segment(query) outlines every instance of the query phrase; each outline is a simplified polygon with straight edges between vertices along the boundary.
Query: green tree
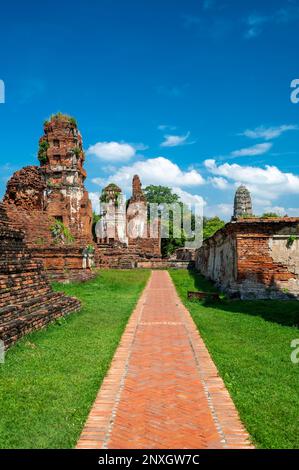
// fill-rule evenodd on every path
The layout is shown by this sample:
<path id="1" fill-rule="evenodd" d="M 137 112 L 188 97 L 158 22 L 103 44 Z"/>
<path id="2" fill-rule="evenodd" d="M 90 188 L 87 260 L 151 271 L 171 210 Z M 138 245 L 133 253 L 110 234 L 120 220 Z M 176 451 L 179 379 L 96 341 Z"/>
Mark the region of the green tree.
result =
<path id="1" fill-rule="evenodd" d="M 160 205 L 167 204 L 180 203 L 183 209 L 183 204 L 180 200 L 180 198 L 177 194 L 173 193 L 171 188 L 162 186 L 149 185 L 151 186 L 146 187 L 144 191 L 148 203 L 154 203 Z M 170 210 L 169 231 L 169 238 L 166 239 L 164 238 L 161 239 L 161 248 L 162 256 L 166 257 L 172 254 L 176 249 L 184 246 L 186 237 L 183 231 L 183 227 L 181 227 L 181 238 L 173 238 L 173 218 Z"/>
<path id="2" fill-rule="evenodd" d="M 279 215 L 273 212 L 268 212 L 270 213 L 264 213 L 262 216 L 262 218 L 278 218 L 279 216 Z"/>
<path id="3" fill-rule="evenodd" d="M 163 204 L 170 204 L 181 201 L 178 195 L 172 192 L 171 188 L 162 186 L 149 185 L 144 190 L 145 197 L 146 195 L 147 202 L 152 203 Z"/>
<path id="4" fill-rule="evenodd" d="M 210 218 L 204 217 L 203 220 L 203 238 L 204 240 L 212 236 L 220 229 L 224 227 L 225 223 L 225 222 L 218 217 L 214 217 Z"/>

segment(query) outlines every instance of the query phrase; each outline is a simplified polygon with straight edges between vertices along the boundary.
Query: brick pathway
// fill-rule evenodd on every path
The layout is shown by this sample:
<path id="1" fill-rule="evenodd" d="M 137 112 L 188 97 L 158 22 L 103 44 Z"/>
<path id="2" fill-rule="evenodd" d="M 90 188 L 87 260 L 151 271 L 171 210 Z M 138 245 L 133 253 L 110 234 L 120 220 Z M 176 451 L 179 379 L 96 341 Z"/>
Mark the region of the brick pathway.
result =
<path id="1" fill-rule="evenodd" d="M 241 423 L 233 403 L 201 338 L 189 313 L 179 299 L 171 279 L 167 271 L 153 271 L 149 281 L 128 324 L 112 363 L 110 370 L 101 387 L 76 448 L 140 449 L 245 448 L 251 447 L 248 435 Z"/>

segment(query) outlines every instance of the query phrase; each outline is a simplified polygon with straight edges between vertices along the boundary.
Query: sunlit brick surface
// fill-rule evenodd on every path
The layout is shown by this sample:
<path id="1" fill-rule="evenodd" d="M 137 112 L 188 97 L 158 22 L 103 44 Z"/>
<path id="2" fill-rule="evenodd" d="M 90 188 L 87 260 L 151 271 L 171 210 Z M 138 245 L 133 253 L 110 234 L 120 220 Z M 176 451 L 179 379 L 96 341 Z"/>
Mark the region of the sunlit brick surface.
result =
<path id="1" fill-rule="evenodd" d="M 145 449 L 240 448 L 251 447 L 249 437 L 242 425 L 230 397 L 188 312 L 179 299 L 169 275 L 166 271 L 154 271 L 148 284 L 129 322 L 108 374 L 104 381 L 77 446 L 77 448 L 134 448 Z"/>

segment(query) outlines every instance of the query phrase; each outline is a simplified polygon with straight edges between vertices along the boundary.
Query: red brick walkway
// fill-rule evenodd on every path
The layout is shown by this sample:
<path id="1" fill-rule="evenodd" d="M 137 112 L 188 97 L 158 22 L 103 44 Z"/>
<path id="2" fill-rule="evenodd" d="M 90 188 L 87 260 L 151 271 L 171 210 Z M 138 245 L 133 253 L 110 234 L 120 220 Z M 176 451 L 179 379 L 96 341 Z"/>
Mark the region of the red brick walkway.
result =
<path id="1" fill-rule="evenodd" d="M 179 299 L 169 274 L 165 271 L 154 271 L 128 324 L 107 376 L 103 383 L 76 448 L 142 449 L 243 448 L 251 447 L 248 435 L 241 423 L 233 403 L 201 338 L 189 313 Z"/>

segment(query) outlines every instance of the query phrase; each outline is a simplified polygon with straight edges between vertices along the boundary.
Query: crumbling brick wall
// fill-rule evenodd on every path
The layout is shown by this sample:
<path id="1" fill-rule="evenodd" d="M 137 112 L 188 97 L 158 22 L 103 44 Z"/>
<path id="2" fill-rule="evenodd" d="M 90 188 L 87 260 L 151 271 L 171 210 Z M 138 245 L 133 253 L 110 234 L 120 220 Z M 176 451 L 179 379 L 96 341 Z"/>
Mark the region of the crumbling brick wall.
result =
<path id="1" fill-rule="evenodd" d="M 204 242 L 203 246 L 196 253 L 196 268 L 204 275 L 215 282 L 220 289 L 234 296 L 239 296 L 244 299 L 257 298 L 266 299 L 273 298 L 299 298 L 299 218 L 292 218 L 254 219 L 238 219 L 234 222 L 229 223 L 212 237 Z"/>
<path id="2" fill-rule="evenodd" d="M 31 331 L 41 328 L 57 318 L 80 309 L 80 302 L 76 299 L 66 296 L 62 293 L 53 292 L 48 282 L 41 262 L 34 259 L 24 243 L 24 233 L 12 227 L 6 213 L 4 204 L 0 204 L 0 340 L 4 341 L 6 348 Z"/>

